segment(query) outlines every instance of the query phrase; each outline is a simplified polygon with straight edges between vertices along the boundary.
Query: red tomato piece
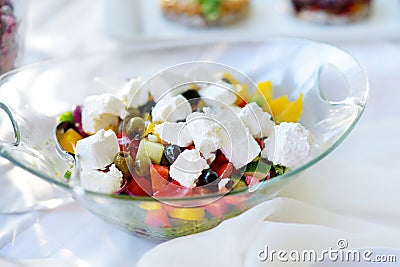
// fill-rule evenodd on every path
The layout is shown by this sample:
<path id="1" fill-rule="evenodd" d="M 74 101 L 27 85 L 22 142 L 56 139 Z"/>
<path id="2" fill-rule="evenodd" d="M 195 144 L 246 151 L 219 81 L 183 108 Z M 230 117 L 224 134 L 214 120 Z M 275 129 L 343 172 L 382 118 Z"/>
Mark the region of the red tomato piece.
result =
<path id="1" fill-rule="evenodd" d="M 262 151 L 263 148 L 264 150 L 265 145 L 262 139 L 258 138 L 255 138 L 255 140 L 258 144 Z"/>
<path id="2" fill-rule="evenodd" d="M 228 178 L 229 178 L 233 171 L 234 171 L 234 167 L 233 164 L 228 162 L 229 163 L 225 163 L 219 167 L 217 172 L 219 176 L 221 179 Z"/>
<path id="3" fill-rule="evenodd" d="M 155 192 L 159 191 L 166 187 L 169 183 L 169 172 L 168 167 L 154 164 L 153 163 L 150 167 L 150 175 L 152 187 L 152 191 Z"/>
<path id="4" fill-rule="evenodd" d="M 190 196 L 192 193 L 192 188 L 190 188 L 183 186 L 177 185 L 173 183 L 168 183 L 168 185 L 164 186 L 165 187 L 153 193 L 153 196 L 163 197 L 161 196 L 170 197 L 179 197 Z"/>
<path id="5" fill-rule="evenodd" d="M 162 177 L 166 180 L 169 180 L 169 168 L 166 166 L 159 165 L 155 164 L 152 164 L 151 167 Z"/>
<path id="6" fill-rule="evenodd" d="M 152 188 L 150 180 L 145 178 L 146 177 L 134 177 L 129 183 L 125 191 L 128 195 L 143 196 L 151 196 L 152 194 Z"/>
<path id="7" fill-rule="evenodd" d="M 229 162 L 228 160 L 223 153 L 219 150 L 217 150 L 216 155 L 216 156 L 215 160 L 211 163 L 210 168 L 214 171 L 218 172 L 218 168 L 224 164 Z"/>
<path id="8" fill-rule="evenodd" d="M 246 107 L 247 102 L 243 99 L 240 99 L 240 100 L 237 104 L 238 107 L 243 108 L 245 105 Z"/>
<path id="9" fill-rule="evenodd" d="M 145 221 L 144 219 L 145 224 L 150 226 L 157 227 L 169 228 L 171 227 L 167 212 L 168 211 L 162 210 L 164 209 L 161 209 L 157 210 L 149 210 L 146 212 Z"/>

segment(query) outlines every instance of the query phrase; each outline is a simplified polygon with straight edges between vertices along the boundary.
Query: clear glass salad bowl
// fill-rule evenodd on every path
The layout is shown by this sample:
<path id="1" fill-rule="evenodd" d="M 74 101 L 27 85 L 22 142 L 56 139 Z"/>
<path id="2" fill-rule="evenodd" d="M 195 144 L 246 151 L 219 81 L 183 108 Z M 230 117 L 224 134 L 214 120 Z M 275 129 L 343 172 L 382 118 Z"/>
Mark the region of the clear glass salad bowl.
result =
<path id="1" fill-rule="evenodd" d="M 128 231 L 144 237 L 156 240 L 165 240 L 206 230 L 216 226 L 224 220 L 237 215 L 259 203 L 275 197 L 285 185 L 315 164 L 337 147 L 355 127 L 365 107 L 369 90 L 368 80 L 363 70 L 354 58 L 339 48 L 326 44 L 304 40 L 284 38 L 273 38 L 265 40 L 234 40 L 221 42 L 215 41 L 198 41 L 158 44 L 122 51 L 91 54 L 36 64 L 7 73 L 0 78 L 0 108 L 4 111 L 0 121 L 1 128 L 0 154 L 14 164 L 67 191 L 82 205 L 97 216 Z M 58 115 L 83 102 L 85 96 L 107 92 L 116 92 L 127 78 L 140 76 L 147 78 L 167 67 L 186 62 L 198 60 L 216 62 L 230 66 L 240 71 L 255 82 L 269 80 L 274 84 L 274 96 L 288 95 L 289 99 L 295 99 L 299 94 L 303 93 L 303 111 L 300 122 L 312 132 L 316 145 L 311 158 L 302 166 L 269 180 L 264 180 L 256 190 L 250 190 L 246 187 L 235 189 L 220 198 L 210 194 L 184 198 L 180 197 L 167 199 L 135 196 L 102 194 L 84 190 L 74 178 L 79 172 L 72 165 L 72 176 L 68 181 L 63 174 L 71 168 L 71 163 L 57 152 L 53 135 Z"/>

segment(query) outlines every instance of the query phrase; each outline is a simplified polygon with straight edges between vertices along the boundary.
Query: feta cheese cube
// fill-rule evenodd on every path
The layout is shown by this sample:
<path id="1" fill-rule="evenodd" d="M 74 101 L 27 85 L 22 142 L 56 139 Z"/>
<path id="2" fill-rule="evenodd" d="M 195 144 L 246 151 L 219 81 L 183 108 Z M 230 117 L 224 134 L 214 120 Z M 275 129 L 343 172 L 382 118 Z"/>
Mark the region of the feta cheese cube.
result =
<path id="1" fill-rule="evenodd" d="M 140 87 L 142 80 L 141 78 L 134 78 L 130 80 L 124 85 L 124 86 L 116 95 L 116 97 L 122 101 L 125 105 L 126 107 L 131 108 L 137 108 L 144 105 L 148 102 L 149 98 L 149 92 L 148 87 Z"/>
<path id="2" fill-rule="evenodd" d="M 191 188 L 196 186 L 196 182 L 198 178 L 201 174 L 203 170 L 209 168 L 209 166 L 204 158 L 203 159 L 198 151 L 194 149 L 189 150 L 185 150 L 181 153 L 170 167 L 170 174 L 171 178 L 179 182 L 183 186 L 189 187 Z"/>
<path id="3" fill-rule="evenodd" d="M 255 137 L 262 138 L 268 136 L 272 131 L 275 124 L 271 119 L 271 115 L 267 112 L 264 112 L 261 107 L 258 106 L 257 103 L 251 102 L 253 103 L 249 103 L 244 107 L 241 110 L 238 114 L 243 123 L 249 130 L 251 134 Z"/>
<path id="4" fill-rule="evenodd" d="M 230 105 L 234 104 L 237 98 L 237 95 L 235 90 L 233 86 L 230 84 L 221 81 L 214 84 L 212 84 L 199 90 L 199 95 L 201 96 L 203 101 L 209 106 L 213 106 L 219 104 L 225 104 Z"/>
<path id="5" fill-rule="evenodd" d="M 190 136 L 193 140 L 196 150 L 200 151 L 205 159 L 214 159 L 215 157 L 214 153 L 217 149 L 221 148 L 221 139 L 218 133 L 221 131 L 222 126 L 213 118 L 203 113 L 193 112 L 187 117 L 186 122 L 186 126 L 188 130 Z"/>
<path id="6" fill-rule="evenodd" d="M 246 165 L 257 157 L 261 151 L 260 147 L 253 137 L 250 133 L 247 127 L 244 126 L 240 120 L 233 120 L 224 122 L 224 129 L 219 133 L 222 137 L 222 143 L 221 150 L 228 160 L 233 164 L 236 169 L 240 169 L 242 167 Z"/>
<path id="7" fill-rule="evenodd" d="M 275 164 L 280 164 L 289 168 L 293 169 L 300 166 L 308 156 L 313 142 L 313 138 L 309 130 L 304 127 L 299 123 L 291 123 L 283 122 L 274 127 L 273 133 L 264 141 L 265 147 L 261 153 L 261 157 L 266 158 L 273 162 Z"/>
<path id="8" fill-rule="evenodd" d="M 153 122 L 176 122 L 180 120 L 184 120 L 192 111 L 190 103 L 182 95 L 178 95 L 174 97 L 163 98 L 155 104 L 152 110 L 152 118 Z"/>
<path id="9" fill-rule="evenodd" d="M 80 177 L 81 185 L 85 189 L 91 191 L 108 194 L 112 194 L 120 189 L 123 180 L 123 176 L 122 172 L 117 169 L 114 164 L 110 167 L 108 172 L 106 172 L 95 170 L 83 170 Z"/>
<path id="10" fill-rule="evenodd" d="M 86 97 L 83 103 L 82 112 L 82 126 L 84 131 L 88 133 L 94 133 L 101 129 L 105 128 L 109 128 L 117 125 L 119 118 L 123 118 L 127 115 L 125 104 L 120 100 L 113 95 L 108 93 L 103 94 L 91 96 Z"/>
<path id="11" fill-rule="evenodd" d="M 119 151 L 119 146 L 117 138 L 115 133 L 111 130 L 106 131 L 102 129 L 95 134 L 91 136 L 85 138 L 78 141 L 76 147 L 76 155 L 79 157 L 82 169 L 85 170 L 102 169 L 113 162 L 114 157 Z"/>
<path id="12" fill-rule="evenodd" d="M 165 122 L 164 123 L 156 125 L 154 131 L 159 135 L 162 140 L 171 144 L 176 145 L 182 147 L 186 147 L 190 145 L 193 141 L 193 140 L 190 135 L 185 123 L 181 122 L 177 123 Z"/>

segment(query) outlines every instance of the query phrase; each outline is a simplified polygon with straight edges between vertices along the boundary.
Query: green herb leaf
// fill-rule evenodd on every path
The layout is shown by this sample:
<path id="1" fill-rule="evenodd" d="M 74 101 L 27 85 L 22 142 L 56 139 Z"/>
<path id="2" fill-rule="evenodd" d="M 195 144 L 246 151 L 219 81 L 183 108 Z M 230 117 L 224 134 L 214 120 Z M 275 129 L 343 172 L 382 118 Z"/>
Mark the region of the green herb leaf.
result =
<path id="1" fill-rule="evenodd" d="M 220 16 L 221 14 L 221 8 L 222 0 L 198 0 L 198 4 L 199 3 L 201 7 L 201 11 L 205 19 L 210 22 L 216 21 Z"/>
<path id="2" fill-rule="evenodd" d="M 71 175 L 72 174 L 70 170 L 67 170 L 64 175 L 64 178 L 69 179 L 70 179 Z"/>

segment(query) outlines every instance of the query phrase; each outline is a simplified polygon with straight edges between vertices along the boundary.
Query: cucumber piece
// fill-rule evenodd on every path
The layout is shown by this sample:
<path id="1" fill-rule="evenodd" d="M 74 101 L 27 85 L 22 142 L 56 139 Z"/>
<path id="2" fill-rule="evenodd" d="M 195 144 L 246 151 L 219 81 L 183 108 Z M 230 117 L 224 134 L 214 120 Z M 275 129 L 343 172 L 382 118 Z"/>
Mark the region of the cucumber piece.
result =
<path id="1" fill-rule="evenodd" d="M 151 163 L 159 165 L 161 161 L 163 154 L 164 150 L 164 146 L 162 144 L 149 141 L 145 139 L 142 139 L 139 144 L 138 150 L 137 152 L 135 161 L 136 165 L 135 171 L 137 175 L 142 176 L 150 175 L 149 174 L 149 167 Z"/>
<path id="2" fill-rule="evenodd" d="M 247 187 L 247 185 L 244 180 L 242 176 L 241 177 L 240 173 L 235 173 L 235 172 L 231 175 L 230 179 L 234 182 L 234 185 L 232 189 L 237 189 L 245 187 Z"/>
<path id="3" fill-rule="evenodd" d="M 248 164 L 244 173 L 244 176 L 252 176 L 261 180 L 265 179 L 272 166 L 262 161 L 258 161 L 256 162 L 252 162 Z"/>

